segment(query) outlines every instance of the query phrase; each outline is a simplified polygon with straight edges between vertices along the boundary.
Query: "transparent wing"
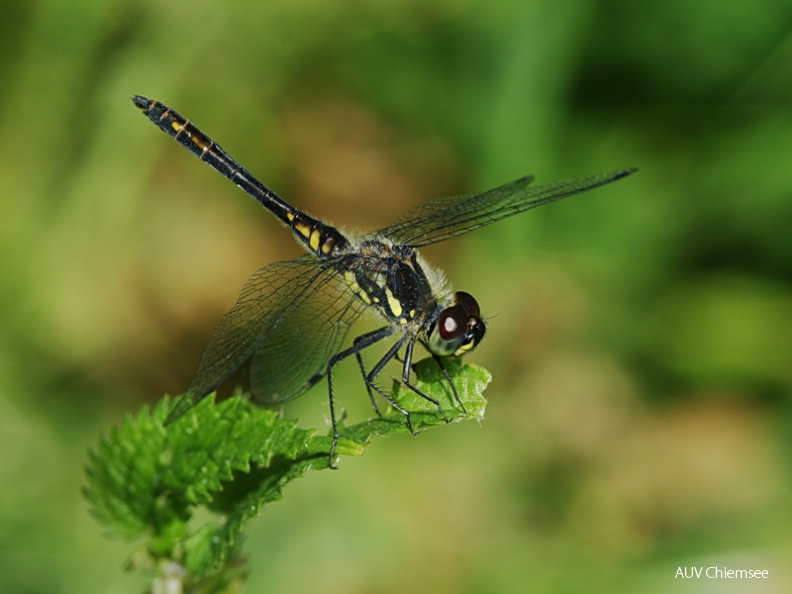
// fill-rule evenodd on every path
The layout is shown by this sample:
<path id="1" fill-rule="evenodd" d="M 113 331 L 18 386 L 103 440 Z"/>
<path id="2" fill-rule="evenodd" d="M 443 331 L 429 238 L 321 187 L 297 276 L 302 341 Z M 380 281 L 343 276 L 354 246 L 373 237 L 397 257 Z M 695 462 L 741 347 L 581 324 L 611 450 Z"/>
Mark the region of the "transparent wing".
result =
<path id="1" fill-rule="evenodd" d="M 340 277 L 329 271 L 316 284 L 316 289 L 301 296 L 299 307 L 268 332 L 265 340 L 259 343 L 252 357 L 250 367 L 250 381 L 253 398 L 261 404 L 277 404 L 299 397 L 309 388 L 324 377 L 330 358 L 340 351 L 342 343 L 351 325 L 367 306 L 354 294 Z"/>
<path id="2" fill-rule="evenodd" d="M 387 237 L 398 243 L 417 248 L 449 239 L 533 208 L 608 184 L 633 173 L 637 169 L 628 169 L 539 186 L 530 186 L 534 176 L 527 176 L 480 194 L 466 195 L 436 199 L 420 204 L 406 213 L 396 223 L 373 234 Z"/>
<path id="3" fill-rule="evenodd" d="M 341 300 L 351 300 L 353 294 L 348 289 L 345 296 L 339 296 L 340 286 L 333 278 L 335 270 L 321 267 L 314 256 L 304 256 L 291 261 L 270 264 L 261 268 L 247 280 L 235 305 L 222 319 L 215 330 L 206 349 L 194 379 L 167 419 L 166 424 L 175 421 L 220 385 L 247 361 L 266 343 L 271 351 L 279 347 L 271 340 L 281 338 L 287 326 L 299 334 L 307 342 L 314 341 L 315 346 L 325 341 L 335 342 L 339 338 L 332 334 L 333 327 L 326 322 L 319 324 L 310 319 L 311 315 L 319 315 L 314 294 L 328 288 Z M 281 360 L 291 360 L 291 371 L 297 369 L 300 352 L 291 348 L 281 355 Z M 284 376 L 280 381 L 282 390 L 284 381 L 292 381 L 297 390 L 308 371 L 291 376 Z M 301 315 L 301 307 L 307 303 L 310 315 Z"/>

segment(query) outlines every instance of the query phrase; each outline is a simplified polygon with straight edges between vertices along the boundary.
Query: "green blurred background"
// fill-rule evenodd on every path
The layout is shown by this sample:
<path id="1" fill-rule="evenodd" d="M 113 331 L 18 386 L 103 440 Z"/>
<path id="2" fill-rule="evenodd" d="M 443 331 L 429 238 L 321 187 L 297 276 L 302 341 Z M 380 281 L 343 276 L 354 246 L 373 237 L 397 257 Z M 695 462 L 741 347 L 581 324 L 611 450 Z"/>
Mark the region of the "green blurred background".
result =
<path id="1" fill-rule="evenodd" d="M 0 279 L 0 590 L 4 593 L 141 592 L 147 581 L 121 569 L 134 546 L 105 540 L 80 495 L 87 449 L 127 414 L 187 386 L 214 325 L 231 305 L 247 276 L 264 263 L 295 257 L 300 249 L 268 213 L 149 124 L 127 98 L 137 92 L 168 103 L 189 117 L 286 199 L 329 221 L 369 230 L 384 226 L 412 205 L 437 196 L 484 190 L 531 172 L 543 183 L 636 165 L 641 172 L 615 185 L 511 219 L 425 252 L 456 286 L 477 296 L 489 320 L 489 336 L 471 359 L 494 372 L 487 420 L 374 443 L 361 459 L 344 459 L 338 472 L 315 473 L 288 487 L 285 498 L 251 524 L 247 537 L 252 592 L 789 592 L 792 588 L 792 238 L 792 6 L 787 0 L 630 2 L 473 0 L 65 2 L 4 1 L 0 10 Z M 764 583 L 673 579 L 679 565 L 770 570 Z M 340 399 L 354 421 L 369 414 L 365 392 L 352 364 L 341 370 Z M 285 410 L 322 430 L 328 416 L 323 385 Z"/>

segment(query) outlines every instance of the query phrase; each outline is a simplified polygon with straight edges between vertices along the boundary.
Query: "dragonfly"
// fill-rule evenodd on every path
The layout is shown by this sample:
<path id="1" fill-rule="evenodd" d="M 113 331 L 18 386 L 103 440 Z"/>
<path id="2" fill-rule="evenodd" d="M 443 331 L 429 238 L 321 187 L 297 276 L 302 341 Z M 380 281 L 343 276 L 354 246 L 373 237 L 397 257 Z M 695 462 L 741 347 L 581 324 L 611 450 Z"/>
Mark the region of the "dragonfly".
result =
<path id="1" fill-rule="evenodd" d="M 609 184 L 636 172 L 632 168 L 533 187 L 531 174 L 483 193 L 440 198 L 416 205 L 392 225 L 370 233 L 346 233 L 294 207 L 266 186 L 192 123 L 161 102 L 136 94 L 131 101 L 158 127 L 273 213 L 291 232 L 308 253 L 293 260 L 263 265 L 247 280 L 234 306 L 219 322 L 202 357 L 196 375 L 167 418 L 166 425 L 178 420 L 243 366 L 248 365 L 252 398 L 263 405 L 276 405 L 297 398 L 326 377 L 333 437 L 328 462 L 333 468 L 339 436 L 338 419 L 333 388 L 333 369 L 340 361 L 356 356 L 372 405 L 379 414 L 375 393 L 405 417 L 407 428 L 415 435 L 409 412 L 376 383 L 379 373 L 394 359 L 402 363 L 401 383 L 444 413 L 439 402 L 416 387 L 410 378 L 415 345 L 422 345 L 438 363 L 459 405 L 464 409 L 451 378 L 443 363 L 443 357 L 459 357 L 475 349 L 485 337 L 486 326 L 478 303 L 470 293 L 452 290 L 441 273 L 422 258 L 417 249 L 445 241 L 533 208 Z M 383 325 L 356 337 L 349 346 L 342 348 L 350 327 L 364 312 L 374 312 Z M 389 338 L 394 342 L 369 370 L 363 364 L 362 351 Z"/>

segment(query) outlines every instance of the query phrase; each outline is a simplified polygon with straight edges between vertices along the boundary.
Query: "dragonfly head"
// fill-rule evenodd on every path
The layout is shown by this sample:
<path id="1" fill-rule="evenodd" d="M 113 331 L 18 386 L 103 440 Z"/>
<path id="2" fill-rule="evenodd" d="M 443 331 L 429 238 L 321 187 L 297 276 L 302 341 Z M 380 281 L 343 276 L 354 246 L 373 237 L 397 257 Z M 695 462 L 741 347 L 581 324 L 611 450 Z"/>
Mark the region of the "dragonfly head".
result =
<path id="1" fill-rule="evenodd" d="M 483 339 L 485 332 L 485 324 L 481 318 L 479 305 L 471 295 L 465 292 L 455 292 L 450 305 L 441 311 L 436 321 L 429 330 L 427 335 L 429 351 L 440 356 L 460 356 L 474 349 Z"/>

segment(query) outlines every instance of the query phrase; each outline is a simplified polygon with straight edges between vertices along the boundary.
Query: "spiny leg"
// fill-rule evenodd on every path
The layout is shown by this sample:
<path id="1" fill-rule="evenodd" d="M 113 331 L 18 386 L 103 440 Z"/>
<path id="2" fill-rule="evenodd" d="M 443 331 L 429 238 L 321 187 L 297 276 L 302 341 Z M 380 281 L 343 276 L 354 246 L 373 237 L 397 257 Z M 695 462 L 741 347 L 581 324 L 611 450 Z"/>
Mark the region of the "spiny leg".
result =
<path id="1" fill-rule="evenodd" d="M 362 356 L 362 353 L 359 349 L 355 354 L 358 364 L 360 370 L 371 402 L 372 406 L 380 419 L 382 414 L 378 407 L 372 390 L 367 378 L 368 373 L 365 367 Z M 363 337 L 354 338 L 353 345 L 356 345 Z"/>
<path id="2" fill-rule="evenodd" d="M 437 364 L 451 388 L 454 398 L 461 408 L 463 413 L 467 413 L 466 409 L 459 397 L 458 392 L 440 356 L 434 353 L 431 353 L 433 358 Z"/>
<path id="3" fill-rule="evenodd" d="M 339 438 L 332 378 L 332 370 L 335 365 L 344 359 L 352 355 L 357 355 L 364 349 L 390 336 L 393 332 L 393 327 L 387 326 L 377 330 L 361 335 L 354 340 L 352 346 L 338 353 L 331 358 L 328 364 L 326 373 L 328 381 L 329 400 L 333 438 L 329 456 L 329 467 L 334 469 L 337 468 L 334 464 L 335 452 Z"/>
<path id="4" fill-rule="evenodd" d="M 407 339 L 407 335 L 402 335 L 402 337 L 395 343 L 372 369 L 366 377 L 366 383 L 372 388 L 387 402 L 398 411 L 405 415 L 407 427 L 413 435 L 418 435 L 414 429 L 411 420 L 410 413 L 396 402 L 393 398 L 376 385 L 375 380 L 377 376 L 385 366 L 389 362 L 397 355 L 399 350 L 403 347 Z"/>
<path id="5" fill-rule="evenodd" d="M 403 384 L 419 396 L 432 403 L 437 407 L 438 411 L 446 423 L 449 421 L 438 400 L 431 397 L 426 394 L 410 383 L 410 373 L 411 369 L 414 345 L 415 345 L 415 336 L 406 345 L 402 375 L 402 380 Z"/>

